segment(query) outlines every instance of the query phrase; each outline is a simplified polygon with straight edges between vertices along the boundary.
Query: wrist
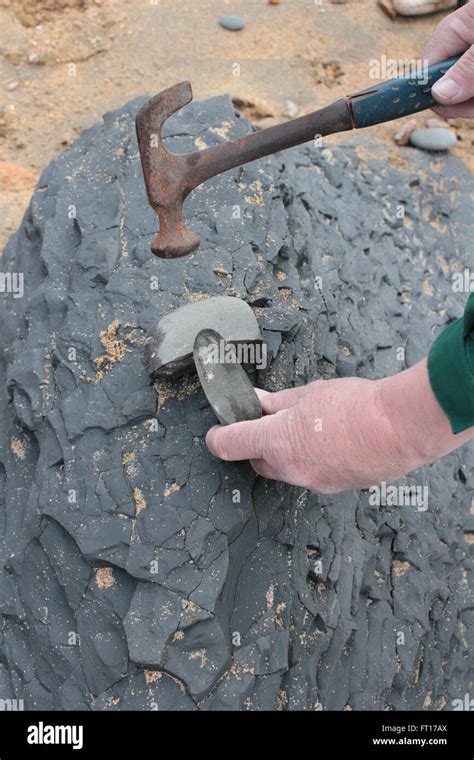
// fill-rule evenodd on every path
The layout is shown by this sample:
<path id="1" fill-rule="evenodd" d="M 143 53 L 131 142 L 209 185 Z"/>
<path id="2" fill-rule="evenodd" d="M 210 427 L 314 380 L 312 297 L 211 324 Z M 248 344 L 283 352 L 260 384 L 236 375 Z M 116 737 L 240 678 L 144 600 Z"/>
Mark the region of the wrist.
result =
<path id="1" fill-rule="evenodd" d="M 448 418 L 435 397 L 430 385 L 426 358 L 409 369 L 380 381 L 380 398 L 384 414 L 389 422 L 399 446 L 405 451 L 407 459 L 407 471 L 415 469 L 444 455 L 474 437 L 474 428 L 470 428 L 462 433 L 453 435 Z"/>

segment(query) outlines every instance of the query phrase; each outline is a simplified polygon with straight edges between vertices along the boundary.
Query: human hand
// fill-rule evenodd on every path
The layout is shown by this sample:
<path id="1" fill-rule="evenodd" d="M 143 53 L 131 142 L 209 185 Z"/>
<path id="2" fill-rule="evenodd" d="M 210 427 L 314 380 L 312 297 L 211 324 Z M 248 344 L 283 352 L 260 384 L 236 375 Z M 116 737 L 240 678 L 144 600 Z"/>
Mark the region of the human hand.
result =
<path id="1" fill-rule="evenodd" d="M 467 4 L 445 17 L 439 24 L 420 57 L 432 64 L 464 52 L 462 58 L 432 87 L 432 94 L 441 105 L 433 109 L 436 113 L 444 118 L 468 117 L 474 118 L 474 0 L 470 0 Z"/>
<path id="2" fill-rule="evenodd" d="M 262 476 L 324 493 L 334 493 L 353 488 L 367 488 L 382 481 L 390 482 L 457 447 L 473 436 L 473 430 L 453 436 L 446 416 L 431 391 L 426 364 L 424 360 L 413 367 L 392 377 L 376 381 L 354 378 L 315 381 L 308 385 L 271 394 L 259 391 L 265 416 L 258 420 L 242 422 L 225 427 L 215 426 L 207 433 L 206 442 L 214 456 L 230 461 L 249 459 L 255 471 Z"/>

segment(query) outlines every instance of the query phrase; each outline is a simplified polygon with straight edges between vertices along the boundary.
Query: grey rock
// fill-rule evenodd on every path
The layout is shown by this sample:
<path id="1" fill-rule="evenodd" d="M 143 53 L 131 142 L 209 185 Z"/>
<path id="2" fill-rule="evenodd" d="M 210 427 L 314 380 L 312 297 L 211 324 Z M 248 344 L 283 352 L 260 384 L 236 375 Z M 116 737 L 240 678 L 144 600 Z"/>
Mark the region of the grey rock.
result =
<path id="1" fill-rule="evenodd" d="M 427 151 L 445 151 L 454 146 L 457 141 L 457 137 L 454 131 L 446 128 L 436 127 L 431 127 L 427 128 L 414 130 L 410 135 L 410 143 L 416 147 L 420 148 Z"/>
<path id="2" fill-rule="evenodd" d="M 200 709 L 204 711 L 240 711 L 249 708 L 256 681 L 256 677 L 235 667 L 235 672 L 226 673 L 216 688 L 209 696 L 200 703 Z"/>
<path id="3" fill-rule="evenodd" d="M 168 671 L 176 674 L 187 686 L 191 695 L 198 700 L 204 698 L 212 686 L 225 671 L 230 661 L 230 654 L 222 631 L 216 620 L 208 620 L 201 622 L 197 622 L 183 632 L 183 636 L 172 643 L 168 650 L 166 665 Z"/>
<path id="4" fill-rule="evenodd" d="M 177 678 L 171 677 L 159 670 L 149 670 L 146 674 L 138 673 L 120 681 L 120 682 L 101 694 L 94 700 L 93 710 L 116 711 L 197 711 L 196 705 L 186 692 L 184 684 L 180 683 Z"/>
<path id="5" fill-rule="evenodd" d="M 288 631 L 280 631 L 258 639 L 253 643 L 241 648 L 234 653 L 234 658 L 236 662 L 243 670 L 247 670 L 259 676 L 273 673 L 279 670 L 285 670 L 288 666 L 288 650 L 289 642 Z"/>
<path id="6" fill-rule="evenodd" d="M 100 601 L 84 599 L 76 612 L 77 628 L 82 653 L 90 664 L 86 677 L 86 681 L 91 693 L 97 694 L 128 673 L 128 656 L 129 652 L 121 619 L 110 609 Z"/>
<path id="7" fill-rule="evenodd" d="M 245 20 L 242 16 L 228 14 L 223 16 L 219 18 L 219 24 L 224 28 L 228 30 L 234 31 L 238 31 L 244 28 L 246 24 Z"/>
<path id="8" fill-rule="evenodd" d="M 151 377 L 163 376 L 168 377 L 178 376 L 191 370 L 194 366 L 193 347 L 196 336 L 203 329 L 213 329 L 220 333 L 227 342 L 244 345 L 260 344 L 262 340 L 257 321 L 249 305 L 238 298 L 220 296 L 207 298 L 184 306 L 163 316 L 149 331 L 145 339 L 144 352 L 146 369 Z"/>
<path id="9" fill-rule="evenodd" d="M 249 464 L 218 461 L 207 450 L 203 437 L 215 420 L 196 378 L 159 379 L 152 388 L 143 360 L 144 335 L 162 316 L 199 297 L 233 294 L 252 307 L 271 349 L 270 367 L 251 373 L 252 383 L 271 391 L 339 375 L 373 378 L 398 371 L 425 356 L 434 336 L 461 313 L 464 299 L 453 293 L 441 256 L 455 269 L 473 268 L 471 199 L 474 180 L 450 154 L 440 156 L 443 187 L 427 153 L 413 150 L 409 168 L 389 168 L 385 160 L 361 161 L 356 148 L 367 143 L 361 136 L 327 150 L 305 145 L 258 161 L 206 182 L 186 200 L 187 221 L 202 234 L 202 250 L 187 258 L 159 263 L 148 253 L 157 221 L 146 200 L 134 132 L 134 117 L 142 97 L 107 115 L 46 168 L 19 229 L 3 254 L 2 271 L 25 272 L 25 298 L 5 294 L 0 306 L 0 698 L 24 699 L 27 710 L 327 710 L 452 710 L 454 699 L 472 691 L 474 547 L 464 540 L 474 483 L 474 454 L 467 446 L 408 476 L 399 483 L 428 488 L 428 509 L 373 504 L 366 491 L 322 496 L 256 477 Z M 211 130 L 225 120 L 230 138 L 244 136 L 251 128 L 224 96 L 186 107 L 166 122 L 164 129 L 170 150 L 192 152 L 197 135 L 212 145 L 222 139 Z M 118 321 L 116 337 L 124 351 L 98 371 L 96 360 L 106 352 L 100 335 Z M 403 202 L 412 225 L 399 224 L 393 211 Z M 128 256 L 116 258 L 117 230 Z M 79 212 L 75 223 L 66 212 L 72 202 Z M 241 220 L 231 218 L 235 204 L 241 208 Z M 404 362 L 397 358 L 397 348 L 405 347 Z"/>
<path id="10" fill-rule="evenodd" d="M 151 584 L 144 583 L 139 586 L 134 596 L 129 610 L 124 620 L 124 626 L 131 657 L 135 662 L 146 665 L 159 665 L 163 664 L 165 649 L 170 639 L 177 629 L 182 609 L 180 597 L 176 594 Z"/>

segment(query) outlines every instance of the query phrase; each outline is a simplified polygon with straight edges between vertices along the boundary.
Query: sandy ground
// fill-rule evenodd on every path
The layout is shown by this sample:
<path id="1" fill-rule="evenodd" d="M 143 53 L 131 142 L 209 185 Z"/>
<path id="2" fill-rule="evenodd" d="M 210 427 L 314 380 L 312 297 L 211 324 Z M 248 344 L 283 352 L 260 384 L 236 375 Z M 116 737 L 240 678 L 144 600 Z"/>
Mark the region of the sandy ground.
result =
<path id="1" fill-rule="evenodd" d="M 262 0 L 53 0 L 0 0 L 0 56 L 2 93 L 0 107 L 0 212 L 3 222 L 0 237 L 0 250 L 18 225 L 41 170 L 84 129 L 100 119 L 102 115 L 138 95 L 153 94 L 185 78 L 192 82 L 195 100 L 228 91 L 255 123 L 284 118 L 288 99 L 297 105 L 300 114 L 314 110 L 344 95 L 370 85 L 369 61 L 384 55 L 398 60 L 416 57 L 442 15 L 391 20 L 373 0 L 350 0 L 344 4 L 323 0 L 281 0 L 276 6 Z M 411 148 L 399 148 L 392 139 L 400 123 L 372 127 L 369 134 L 385 140 L 388 160 L 408 161 Z M 454 151 L 473 170 L 472 150 L 474 131 L 467 122 L 455 121 L 461 139 Z M 247 19 L 246 29 L 231 33 L 219 27 L 218 20 L 223 13 L 239 13 Z M 420 126 L 425 125 L 429 112 L 416 117 Z M 326 141 L 347 139 L 339 135 Z"/>

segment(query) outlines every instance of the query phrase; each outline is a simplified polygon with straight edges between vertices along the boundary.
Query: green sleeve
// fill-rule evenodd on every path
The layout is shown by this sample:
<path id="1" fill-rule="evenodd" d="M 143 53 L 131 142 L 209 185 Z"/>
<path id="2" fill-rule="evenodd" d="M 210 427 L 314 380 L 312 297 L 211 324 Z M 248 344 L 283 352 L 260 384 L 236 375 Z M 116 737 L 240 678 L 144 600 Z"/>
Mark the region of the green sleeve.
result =
<path id="1" fill-rule="evenodd" d="M 428 357 L 428 370 L 430 383 L 435 396 L 449 419 L 453 433 L 459 433 L 474 425 L 474 292 L 467 301 L 463 317 L 453 322 L 437 337 L 430 350 Z"/>

